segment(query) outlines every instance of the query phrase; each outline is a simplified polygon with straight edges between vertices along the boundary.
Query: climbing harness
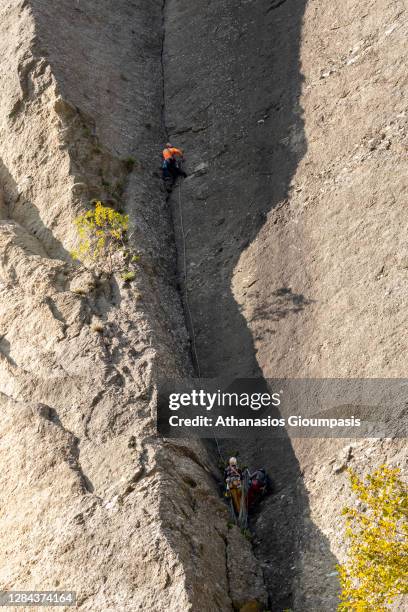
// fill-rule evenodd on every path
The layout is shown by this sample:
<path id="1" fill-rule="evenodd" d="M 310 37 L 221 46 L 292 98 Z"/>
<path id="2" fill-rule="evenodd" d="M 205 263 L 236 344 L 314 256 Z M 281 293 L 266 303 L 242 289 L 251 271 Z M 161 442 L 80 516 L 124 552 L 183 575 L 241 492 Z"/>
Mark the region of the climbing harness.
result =
<path id="1" fill-rule="evenodd" d="M 236 471 L 230 473 L 226 479 L 226 497 L 228 497 L 230 501 L 230 509 L 233 511 L 234 521 L 237 525 L 237 520 L 239 516 L 241 505 L 242 494 L 241 485 L 241 477 L 240 472 Z"/>
<path id="2" fill-rule="evenodd" d="M 230 509 L 231 515 L 235 523 L 242 529 L 248 529 L 248 494 L 250 486 L 250 475 L 248 469 L 245 469 L 241 476 L 238 472 L 227 477 L 226 482 L 226 495 L 229 499 L 230 503 Z"/>

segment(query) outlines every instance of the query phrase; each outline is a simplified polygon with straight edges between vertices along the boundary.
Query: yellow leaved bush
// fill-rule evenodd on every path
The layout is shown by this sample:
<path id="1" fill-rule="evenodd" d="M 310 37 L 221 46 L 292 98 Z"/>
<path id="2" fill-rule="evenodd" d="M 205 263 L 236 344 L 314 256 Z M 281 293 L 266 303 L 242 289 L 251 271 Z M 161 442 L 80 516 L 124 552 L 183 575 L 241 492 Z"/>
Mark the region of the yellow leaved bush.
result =
<path id="1" fill-rule="evenodd" d="M 351 487 L 357 499 L 357 503 L 353 508 L 344 508 L 343 513 L 346 517 L 346 537 L 349 541 L 348 560 L 344 565 L 338 566 L 342 590 L 338 610 L 343 612 L 347 611 L 358 612 L 384 612 L 391 609 L 396 596 L 408 594 L 408 503 L 407 486 L 401 479 L 399 470 L 382 465 L 373 473 L 362 479 L 349 469 Z"/>
<path id="2" fill-rule="evenodd" d="M 79 241 L 78 248 L 71 253 L 73 258 L 92 265 L 99 264 L 103 267 L 107 267 L 110 272 L 113 268 L 112 258 L 115 252 L 125 247 L 126 233 L 129 227 L 129 216 L 125 214 L 120 213 L 109 207 L 104 205 L 101 201 L 96 201 L 95 206 L 93 210 L 89 210 L 79 215 L 74 222 L 76 226 Z"/>

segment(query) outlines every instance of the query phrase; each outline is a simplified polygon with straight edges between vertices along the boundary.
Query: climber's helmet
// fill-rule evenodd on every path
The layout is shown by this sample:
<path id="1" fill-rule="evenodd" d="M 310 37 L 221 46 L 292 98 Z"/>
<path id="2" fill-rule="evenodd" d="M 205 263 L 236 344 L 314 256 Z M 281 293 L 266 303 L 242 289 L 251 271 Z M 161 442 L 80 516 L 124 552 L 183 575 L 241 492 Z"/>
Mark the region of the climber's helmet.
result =
<path id="1" fill-rule="evenodd" d="M 237 464 L 237 459 L 235 457 L 231 457 L 229 460 L 229 465 L 232 466 L 236 466 Z"/>
<path id="2" fill-rule="evenodd" d="M 166 143 L 166 148 L 172 148 L 172 144 L 170 143 Z"/>

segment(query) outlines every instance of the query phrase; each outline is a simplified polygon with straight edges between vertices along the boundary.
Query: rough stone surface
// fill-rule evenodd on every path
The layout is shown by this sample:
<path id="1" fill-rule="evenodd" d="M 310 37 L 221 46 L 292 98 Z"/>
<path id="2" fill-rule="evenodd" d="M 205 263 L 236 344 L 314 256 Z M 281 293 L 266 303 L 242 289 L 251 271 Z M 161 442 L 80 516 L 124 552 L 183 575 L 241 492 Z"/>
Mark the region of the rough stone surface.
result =
<path id="1" fill-rule="evenodd" d="M 155 436 L 156 382 L 162 377 L 178 379 L 192 372 L 189 332 L 194 331 L 197 365 L 202 376 L 366 376 L 403 376 L 407 336 L 407 264 L 404 163 L 407 151 L 404 57 L 407 28 L 406 11 L 398 0 L 346 0 L 339 5 L 325 0 L 207 0 L 118 0 L 6 0 L 0 7 L 0 396 L 2 423 L 0 435 L 0 589 L 75 589 L 80 610 L 200 612 L 291 608 L 297 612 L 335 611 L 339 586 L 333 566 L 346 555 L 339 512 L 349 498 L 345 466 L 365 473 L 384 461 L 405 467 L 406 443 L 387 440 L 240 442 L 240 457 L 253 466 L 264 465 L 274 477 L 275 490 L 252 519 L 254 556 L 249 542 L 227 524 L 227 511 L 219 497 L 211 445 L 163 441 Z M 125 284 L 118 273 L 111 279 L 73 264 L 69 254 L 75 243 L 74 218 L 93 197 L 124 209 L 131 217 L 130 245 L 141 257 L 134 283 Z M 169 137 L 186 150 L 189 177 L 167 202 L 159 177 L 160 147 Z M 185 317 L 180 291 L 189 298 L 191 317 Z M 181 234 L 179 201 L 182 207 L 185 235 Z M 136 160 L 131 170 L 125 160 L 130 156 Z"/>
<path id="2" fill-rule="evenodd" d="M 188 176 L 181 188 L 187 259 L 187 287 L 201 376 L 322 377 L 359 377 L 404 376 L 407 341 L 406 180 L 407 123 L 404 49 L 407 32 L 407 13 L 400 1 L 344 1 L 341 5 L 324 0 L 272 2 L 223 0 L 196 5 L 182 0 L 168 0 L 165 53 L 166 123 L 173 142 L 186 150 Z M 265 465 L 275 480 L 276 493 L 265 501 L 252 526 L 256 529 L 255 551 L 262 564 L 272 610 L 334 611 L 337 605 L 338 579 L 333 570 L 345 551 L 339 514 L 349 495 L 343 459 L 336 456 L 346 441 L 282 441 L 275 444 L 234 442 L 223 446 L 225 454 L 239 447 L 241 460 L 253 466 Z M 403 465 L 405 442 L 367 441 L 349 463 L 357 470 L 368 471 L 385 460 Z M 176 194 L 174 204 L 179 253 L 183 253 Z M 335 458 L 338 470 L 327 464 L 327 456 Z"/>
<path id="3" fill-rule="evenodd" d="M 250 609 L 256 610 L 256 606 L 260 608 L 267 605 L 268 599 L 268 595 L 264 586 L 263 577 L 261 568 L 254 558 L 251 544 L 248 540 L 243 538 L 238 527 L 232 526 L 228 533 L 227 559 L 229 580 L 229 592 L 234 608 L 238 610 L 245 609 L 246 605 Z"/>
<path id="4" fill-rule="evenodd" d="M 160 377 L 178 378 L 189 372 L 189 341 L 177 288 L 172 224 L 157 170 L 160 147 L 165 138 L 162 120 L 163 87 L 161 59 L 163 31 L 162 2 L 121 2 L 14 0 L 0 7 L 0 254 L 0 284 L 1 516 L 1 560 L 0 581 L 2 589 L 76 589 L 79 607 L 85 610 L 198 610 L 231 609 L 226 560 L 227 513 L 215 487 L 214 470 L 202 446 L 166 444 L 155 436 L 156 383 Z M 74 265 L 69 255 L 76 239 L 73 219 L 93 197 L 128 211 L 132 226 L 129 245 L 141 256 L 136 278 L 130 285 L 123 282 L 118 274 L 111 279 Z M 125 160 L 130 156 L 136 159 L 131 172 Z"/>

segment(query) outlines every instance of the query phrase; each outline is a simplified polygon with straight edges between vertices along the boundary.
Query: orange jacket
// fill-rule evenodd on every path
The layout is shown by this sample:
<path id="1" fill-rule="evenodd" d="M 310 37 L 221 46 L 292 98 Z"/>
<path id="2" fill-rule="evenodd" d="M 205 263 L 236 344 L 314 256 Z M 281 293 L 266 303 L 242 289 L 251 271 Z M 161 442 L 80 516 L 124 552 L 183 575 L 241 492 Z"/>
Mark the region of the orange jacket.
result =
<path id="1" fill-rule="evenodd" d="M 175 147 L 171 147 L 173 148 L 165 148 L 163 151 L 163 158 L 166 160 L 173 158 L 175 155 L 179 155 L 181 157 L 183 156 L 183 152 L 179 149 Z"/>

